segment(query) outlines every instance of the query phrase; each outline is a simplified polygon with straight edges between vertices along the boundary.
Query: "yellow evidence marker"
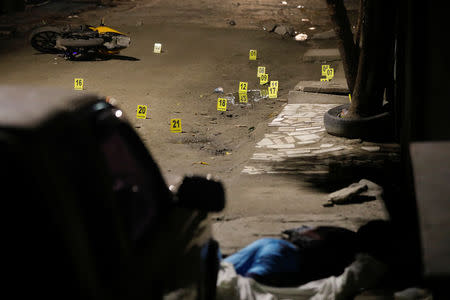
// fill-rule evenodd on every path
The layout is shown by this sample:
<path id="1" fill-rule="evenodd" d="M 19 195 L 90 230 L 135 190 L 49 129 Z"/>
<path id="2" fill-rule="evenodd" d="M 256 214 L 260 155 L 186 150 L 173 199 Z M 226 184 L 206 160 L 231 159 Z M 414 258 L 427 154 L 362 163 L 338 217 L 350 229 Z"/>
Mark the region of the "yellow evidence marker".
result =
<path id="1" fill-rule="evenodd" d="M 264 84 L 268 83 L 268 74 L 261 74 L 260 79 L 260 85 L 264 85 Z"/>
<path id="2" fill-rule="evenodd" d="M 74 81 L 74 90 L 83 90 L 84 80 L 81 78 L 75 78 Z"/>
<path id="3" fill-rule="evenodd" d="M 320 78 L 320 81 L 328 81 L 328 78 Z"/>
<path id="4" fill-rule="evenodd" d="M 181 133 L 182 131 L 181 123 L 181 119 L 171 119 L 170 122 L 170 128 L 171 132 L 176 133 Z"/>
<path id="5" fill-rule="evenodd" d="M 326 70 L 326 76 L 328 80 L 332 79 L 334 76 L 334 68 L 330 68 Z"/>
<path id="6" fill-rule="evenodd" d="M 263 74 L 265 74 L 265 67 L 261 66 L 258 66 L 257 72 L 257 76 L 258 78 Z"/>
<path id="7" fill-rule="evenodd" d="M 137 119 L 146 119 L 147 113 L 147 105 L 138 105 L 137 108 L 137 113 L 136 115 Z"/>
<path id="8" fill-rule="evenodd" d="M 330 66 L 331 65 L 322 65 L 322 76 L 326 76 L 327 74 L 326 72 L 328 68 L 329 70 Z"/>
<path id="9" fill-rule="evenodd" d="M 257 50 L 250 50 L 249 53 L 249 60 L 256 60 L 257 58 Z"/>
<path id="10" fill-rule="evenodd" d="M 220 111 L 226 111 L 227 103 L 227 99 L 223 98 L 218 98 L 217 105 L 217 110 Z"/>
<path id="11" fill-rule="evenodd" d="M 247 93 L 248 83 L 249 82 L 240 82 L 239 85 L 239 93 Z"/>
<path id="12" fill-rule="evenodd" d="M 242 103 L 247 103 L 248 101 L 248 97 L 247 93 L 239 93 L 239 102 Z"/>
<path id="13" fill-rule="evenodd" d="M 277 98 L 277 88 L 273 87 L 269 87 L 268 90 L 269 99 L 270 98 Z"/>
<path id="14" fill-rule="evenodd" d="M 270 87 L 272 87 L 276 88 L 277 92 L 278 90 L 278 81 L 270 81 Z"/>
<path id="15" fill-rule="evenodd" d="M 162 44 L 160 43 L 155 43 L 154 46 L 154 53 L 161 53 L 162 48 Z"/>
<path id="16" fill-rule="evenodd" d="M 351 94 L 349 94 L 349 100 L 351 104 Z"/>

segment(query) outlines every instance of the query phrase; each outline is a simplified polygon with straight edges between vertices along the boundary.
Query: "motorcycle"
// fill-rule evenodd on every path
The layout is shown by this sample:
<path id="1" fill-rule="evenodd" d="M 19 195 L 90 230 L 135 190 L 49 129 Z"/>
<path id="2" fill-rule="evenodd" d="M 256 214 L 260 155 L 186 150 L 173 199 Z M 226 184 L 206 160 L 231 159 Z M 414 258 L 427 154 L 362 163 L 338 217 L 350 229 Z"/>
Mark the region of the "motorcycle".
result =
<path id="1" fill-rule="evenodd" d="M 131 42 L 131 38 L 127 35 L 104 25 L 103 18 L 99 26 L 82 25 L 77 28 L 72 28 L 70 25 L 62 28 L 51 26 L 44 26 L 37 28 L 31 32 L 29 40 L 32 47 L 42 53 L 63 53 L 67 59 L 72 60 L 83 59 L 97 57 L 104 58 L 112 55 L 116 55 L 129 46 Z"/>

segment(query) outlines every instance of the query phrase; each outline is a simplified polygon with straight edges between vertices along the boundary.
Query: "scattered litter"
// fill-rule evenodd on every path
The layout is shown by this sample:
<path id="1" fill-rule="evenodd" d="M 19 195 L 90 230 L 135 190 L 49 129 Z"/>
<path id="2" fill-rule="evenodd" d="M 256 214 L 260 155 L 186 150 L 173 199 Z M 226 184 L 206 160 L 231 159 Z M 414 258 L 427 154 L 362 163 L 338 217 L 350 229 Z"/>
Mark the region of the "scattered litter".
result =
<path id="1" fill-rule="evenodd" d="M 225 155 L 231 155 L 233 153 L 229 152 L 225 152 Z"/>
<path id="2" fill-rule="evenodd" d="M 304 22 L 309 22 L 311 21 L 307 18 L 302 18 L 301 21 Z"/>
<path id="3" fill-rule="evenodd" d="M 283 36 L 285 35 L 289 35 L 293 36 L 295 31 L 294 30 L 293 28 L 281 25 L 282 26 L 276 26 L 274 30 L 274 32 L 278 34 Z"/>
<path id="4" fill-rule="evenodd" d="M 302 5 L 299 5 L 296 7 L 301 9 L 305 7 Z"/>
<path id="5" fill-rule="evenodd" d="M 232 26 L 236 25 L 236 22 L 233 20 L 231 20 L 227 23 Z"/>
<path id="6" fill-rule="evenodd" d="M 224 92 L 223 87 L 218 87 L 214 89 L 214 92 L 217 93 L 223 93 Z"/>
<path id="7" fill-rule="evenodd" d="M 287 5 L 288 4 L 287 1 L 281 1 L 282 6 L 283 5 Z"/>
<path id="8" fill-rule="evenodd" d="M 210 165 L 206 162 L 202 161 L 198 162 L 194 162 L 193 164 Z"/>
<path id="9" fill-rule="evenodd" d="M 342 118 L 348 113 L 348 109 L 345 108 L 339 113 L 338 114 L 337 116 L 340 118 Z"/>
<path id="10" fill-rule="evenodd" d="M 334 192 L 328 195 L 328 201 L 322 206 L 327 207 L 333 206 L 335 204 L 345 204 L 360 203 L 375 200 L 381 197 L 383 193 L 383 188 L 380 186 L 366 179 L 361 179 L 358 183 L 354 183 L 347 187 L 340 190 Z"/>
<path id="11" fill-rule="evenodd" d="M 277 26 L 274 31 L 276 33 L 280 35 L 284 35 L 288 33 L 288 31 L 286 27 L 284 26 Z"/>
<path id="12" fill-rule="evenodd" d="M 315 27 L 309 27 L 309 30 L 315 30 L 317 28 Z"/>
<path id="13" fill-rule="evenodd" d="M 70 15 L 68 16 L 69 20 L 71 18 L 79 18 L 79 16 L 77 15 Z"/>
<path id="14" fill-rule="evenodd" d="M 295 37 L 295 40 L 298 41 L 303 41 L 307 40 L 308 36 L 307 34 L 301 33 L 299 35 L 298 33 Z"/>
<path id="15" fill-rule="evenodd" d="M 253 127 L 248 128 L 248 131 L 251 132 L 255 130 L 255 127 L 251 126 Z"/>
<path id="16" fill-rule="evenodd" d="M 116 105 L 117 104 L 117 100 L 114 98 L 110 96 L 107 96 L 105 99 L 106 102 L 112 105 Z"/>

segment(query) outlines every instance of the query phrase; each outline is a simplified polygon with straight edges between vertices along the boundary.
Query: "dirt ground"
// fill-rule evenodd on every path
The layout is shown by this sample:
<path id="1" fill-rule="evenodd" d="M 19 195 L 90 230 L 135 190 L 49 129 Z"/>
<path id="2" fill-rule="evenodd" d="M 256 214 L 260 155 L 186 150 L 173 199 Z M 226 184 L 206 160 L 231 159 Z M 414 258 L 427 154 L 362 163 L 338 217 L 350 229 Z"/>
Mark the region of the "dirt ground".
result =
<path id="1" fill-rule="evenodd" d="M 211 174 L 225 184 L 227 201 L 226 211 L 217 216 L 216 236 L 223 243 L 234 239 L 231 248 L 242 246 L 259 235 L 252 234 L 243 239 L 241 234 L 247 230 L 245 218 L 271 217 L 270 222 L 260 226 L 260 236 L 276 234 L 278 229 L 291 224 L 295 225 L 310 216 L 324 223 L 328 219 L 355 228 L 345 221 L 358 219 L 360 223 L 366 220 L 383 216 L 381 205 L 372 203 L 342 207 L 322 208 L 324 192 L 317 190 L 295 177 L 240 174 L 243 166 L 251 157 L 255 145 L 267 131 L 267 124 L 282 108 L 287 98 L 287 94 L 299 80 L 320 80 L 320 68 L 318 64 L 302 62 L 302 55 L 310 48 L 328 48 L 337 46 L 333 40 L 297 42 L 263 30 L 264 26 L 276 23 L 293 26 L 296 31 L 310 34 L 330 29 L 324 1 L 288 1 L 288 6 L 274 0 L 248 1 L 209 1 L 137 0 L 133 1 L 116 1 L 117 7 L 105 7 L 80 13 L 75 17 L 56 20 L 57 23 L 84 23 L 97 24 L 103 16 L 107 25 L 130 34 L 133 44 L 121 54 L 138 60 L 113 59 L 105 61 L 72 62 L 51 54 L 40 54 L 27 45 L 24 37 L 5 42 L 16 46 L 14 51 L 4 50 L 0 60 L 0 84 L 26 84 L 67 88 L 72 89 L 74 78 L 84 78 L 86 91 L 113 97 L 140 134 L 159 165 L 168 184 L 174 184 L 186 174 Z M 279 99 L 256 102 L 249 106 L 230 105 L 225 114 L 216 110 L 218 95 L 213 92 L 216 87 L 223 87 L 225 93 L 236 93 L 239 81 L 249 81 L 249 89 L 259 89 L 256 73 L 258 65 L 265 66 L 272 80 L 278 80 L 280 85 Z M 138 120 L 134 116 L 138 104 L 149 104 L 149 120 Z M 183 133 L 177 134 L 169 132 L 170 118 L 181 118 Z M 258 49 L 258 61 L 248 61 L 249 49 Z M 163 54 L 153 54 L 153 45 L 156 41 L 162 43 Z M 349 1 L 350 17 L 354 20 L 357 1 Z M 239 219 L 238 227 L 226 228 L 223 223 Z M 230 25 L 229 20 L 234 20 L 237 25 Z"/>

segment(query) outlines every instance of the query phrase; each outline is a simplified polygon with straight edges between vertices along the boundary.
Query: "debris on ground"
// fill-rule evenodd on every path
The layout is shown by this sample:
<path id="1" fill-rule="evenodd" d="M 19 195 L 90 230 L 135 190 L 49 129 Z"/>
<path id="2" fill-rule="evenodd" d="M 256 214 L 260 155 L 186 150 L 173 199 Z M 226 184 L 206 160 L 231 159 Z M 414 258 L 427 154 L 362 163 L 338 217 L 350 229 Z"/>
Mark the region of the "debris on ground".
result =
<path id="1" fill-rule="evenodd" d="M 283 5 L 287 5 L 288 4 L 287 1 L 281 1 L 282 6 Z"/>
<path id="2" fill-rule="evenodd" d="M 301 21 L 304 22 L 309 22 L 311 21 L 307 18 L 302 18 Z"/>
<path id="3" fill-rule="evenodd" d="M 294 39 L 297 41 L 303 41 L 307 40 L 308 36 L 307 34 L 301 33 L 299 34 L 297 34 Z"/>
<path id="4" fill-rule="evenodd" d="M 218 87 L 214 89 L 214 93 L 223 93 L 224 92 L 223 87 Z"/>
<path id="5" fill-rule="evenodd" d="M 322 206 L 328 207 L 332 206 L 336 204 L 343 204 L 360 203 L 368 201 L 376 200 L 382 196 L 383 191 L 382 187 L 373 182 L 366 179 L 361 179 L 358 183 L 354 183 L 347 187 L 340 190 L 334 192 L 328 195 L 327 202 Z"/>
<path id="6" fill-rule="evenodd" d="M 208 165 L 210 165 L 206 162 L 202 161 L 198 162 L 194 162 L 193 164 Z"/>
<path id="7" fill-rule="evenodd" d="M 227 23 L 232 26 L 236 25 L 236 22 L 233 20 L 231 20 Z"/>
<path id="8" fill-rule="evenodd" d="M 275 27 L 274 32 L 282 36 L 288 35 L 293 36 L 295 33 L 294 29 L 291 27 L 289 27 L 282 25 Z"/>
<path id="9" fill-rule="evenodd" d="M 105 99 L 106 102 L 112 105 L 117 105 L 118 102 L 117 99 L 114 98 L 110 96 L 107 96 Z"/>

